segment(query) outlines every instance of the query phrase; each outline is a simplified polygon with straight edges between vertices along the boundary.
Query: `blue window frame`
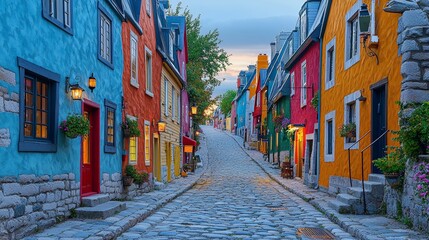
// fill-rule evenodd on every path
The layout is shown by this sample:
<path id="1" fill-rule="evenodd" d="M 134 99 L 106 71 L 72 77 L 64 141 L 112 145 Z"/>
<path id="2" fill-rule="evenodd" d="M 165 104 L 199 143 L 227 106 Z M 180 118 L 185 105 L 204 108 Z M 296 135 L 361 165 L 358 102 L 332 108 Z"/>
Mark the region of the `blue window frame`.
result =
<path id="1" fill-rule="evenodd" d="M 116 153 L 116 140 L 115 142 L 116 134 L 116 125 L 115 116 L 117 105 L 109 100 L 105 99 L 104 101 L 105 109 L 105 132 L 104 151 L 107 153 Z"/>
<path id="2" fill-rule="evenodd" d="M 42 0 L 43 17 L 49 21 L 69 34 L 73 34 L 72 21 L 73 23 L 73 10 L 72 12 L 73 6 L 73 0 Z"/>
<path id="3" fill-rule="evenodd" d="M 58 100 L 60 75 L 18 57 L 18 63 L 20 75 L 20 122 L 18 151 L 27 152 L 57 152 L 58 114 Z"/>
<path id="4" fill-rule="evenodd" d="M 112 17 L 102 5 L 99 1 L 98 4 L 98 24 L 97 22 L 98 30 L 98 59 L 102 62 L 108 66 L 113 69 L 113 45 L 112 22 Z"/>

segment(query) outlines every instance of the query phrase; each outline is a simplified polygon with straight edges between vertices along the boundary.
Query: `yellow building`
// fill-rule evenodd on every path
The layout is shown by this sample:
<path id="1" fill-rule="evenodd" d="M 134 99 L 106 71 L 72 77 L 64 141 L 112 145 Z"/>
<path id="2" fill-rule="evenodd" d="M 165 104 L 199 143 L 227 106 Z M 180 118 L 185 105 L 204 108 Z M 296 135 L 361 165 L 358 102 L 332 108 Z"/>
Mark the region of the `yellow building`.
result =
<path id="1" fill-rule="evenodd" d="M 180 144 L 181 116 L 180 111 L 181 99 L 180 95 L 183 85 L 181 80 L 177 76 L 172 67 L 168 63 L 164 62 L 162 67 L 161 90 L 161 121 L 166 124 L 165 131 L 160 131 L 160 148 L 161 164 L 155 164 L 155 166 L 159 166 L 161 167 L 155 170 L 155 176 L 158 181 L 170 182 L 174 178 L 179 176 L 180 172 L 181 155 Z"/>
<path id="2" fill-rule="evenodd" d="M 323 22 L 322 31 L 321 73 L 320 138 L 320 173 L 319 186 L 327 189 L 332 181 L 348 183 L 349 171 L 353 179 L 362 179 L 361 168 L 361 152 L 363 151 L 365 181 L 370 173 L 379 173 L 378 169 L 374 168 L 372 160 L 385 155 L 386 145 L 395 145 L 392 134 L 388 133 L 383 135 L 387 130 L 398 130 L 398 116 L 399 106 L 394 103 L 400 99 L 401 73 L 400 75 L 401 62 L 396 41 L 398 21 L 399 15 L 384 13 L 383 8 L 388 0 L 373 1 L 367 0 L 355 0 L 351 1 L 333 0 L 328 4 L 327 15 Z M 372 27 L 366 39 L 361 39 L 359 25 L 359 13 L 363 3 L 367 4 L 371 15 L 371 21 Z M 356 125 L 355 136 L 340 137 L 339 129 L 343 124 Z M 348 151 L 350 147 L 350 171 L 349 168 Z M 372 145 L 370 144 L 380 136 L 382 136 Z"/>

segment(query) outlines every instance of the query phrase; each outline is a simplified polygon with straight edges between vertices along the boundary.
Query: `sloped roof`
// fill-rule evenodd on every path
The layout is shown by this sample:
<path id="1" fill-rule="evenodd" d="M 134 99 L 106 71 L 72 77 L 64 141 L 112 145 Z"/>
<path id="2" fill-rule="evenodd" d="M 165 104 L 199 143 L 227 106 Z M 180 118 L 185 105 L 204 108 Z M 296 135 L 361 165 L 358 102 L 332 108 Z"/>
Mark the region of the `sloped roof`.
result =
<path id="1" fill-rule="evenodd" d="M 140 11 L 141 7 L 141 0 L 129 1 L 131 0 L 124 0 L 122 1 L 123 5 L 123 10 L 125 15 L 125 19 L 130 22 L 132 23 L 132 24 L 139 33 L 141 36 L 143 33 L 143 31 L 139 24 Z M 121 0 L 116 0 L 119 1 Z"/>

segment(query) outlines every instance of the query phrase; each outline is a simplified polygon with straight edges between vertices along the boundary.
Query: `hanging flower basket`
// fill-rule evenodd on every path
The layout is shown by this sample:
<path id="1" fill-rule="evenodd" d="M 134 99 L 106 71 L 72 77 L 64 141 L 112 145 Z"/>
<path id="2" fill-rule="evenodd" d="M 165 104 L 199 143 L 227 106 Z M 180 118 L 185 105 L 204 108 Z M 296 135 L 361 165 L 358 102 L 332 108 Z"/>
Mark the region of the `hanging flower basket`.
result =
<path id="1" fill-rule="evenodd" d="M 140 135 L 140 131 L 138 127 L 138 123 L 137 120 L 133 120 L 129 118 L 125 118 L 127 119 L 123 122 L 122 121 L 121 127 L 123 132 L 123 136 L 126 138 L 133 137 L 139 137 Z"/>
<path id="2" fill-rule="evenodd" d="M 87 136 L 89 133 L 90 128 L 90 124 L 88 119 L 81 115 L 75 114 L 71 115 L 69 115 L 66 120 L 63 120 L 60 125 L 59 128 L 63 132 L 66 137 L 71 138 L 75 138 L 79 136 Z"/>

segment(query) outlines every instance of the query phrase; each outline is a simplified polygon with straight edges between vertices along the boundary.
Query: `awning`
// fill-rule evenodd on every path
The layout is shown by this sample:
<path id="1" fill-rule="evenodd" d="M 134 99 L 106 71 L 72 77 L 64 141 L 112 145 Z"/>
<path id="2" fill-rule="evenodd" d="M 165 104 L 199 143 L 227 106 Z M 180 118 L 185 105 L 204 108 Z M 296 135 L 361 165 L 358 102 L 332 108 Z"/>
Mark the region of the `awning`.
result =
<path id="1" fill-rule="evenodd" d="M 183 136 L 182 139 L 182 144 L 185 145 L 189 145 L 196 146 L 196 141 L 186 136 Z"/>

